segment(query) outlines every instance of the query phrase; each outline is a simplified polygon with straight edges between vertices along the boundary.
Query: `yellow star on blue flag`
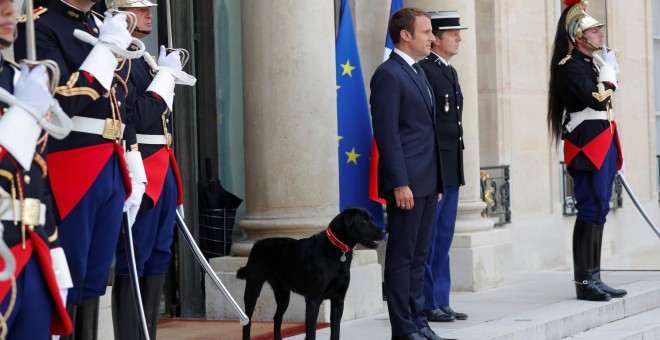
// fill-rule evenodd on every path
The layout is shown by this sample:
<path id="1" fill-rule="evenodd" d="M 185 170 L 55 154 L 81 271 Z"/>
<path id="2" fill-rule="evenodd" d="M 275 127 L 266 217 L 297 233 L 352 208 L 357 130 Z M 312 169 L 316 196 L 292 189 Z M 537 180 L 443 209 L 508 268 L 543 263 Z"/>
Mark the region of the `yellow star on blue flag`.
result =
<path id="1" fill-rule="evenodd" d="M 348 163 L 352 162 L 357 165 L 357 158 L 361 156 L 362 155 L 358 154 L 355 152 L 355 148 L 351 148 L 353 149 L 349 152 L 345 152 L 348 157 L 347 162 Z"/>
<path id="2" fill-rule="evenodd" d="M 340 64 L 340 65 L 342 68 L 343 69 L 342 76 L 348 74 L 350 78 L 351 76 L 352 78 L 352 72 L 356 67 L 350 65 L 350 60 L 347 60 L 345 64 Z"/>

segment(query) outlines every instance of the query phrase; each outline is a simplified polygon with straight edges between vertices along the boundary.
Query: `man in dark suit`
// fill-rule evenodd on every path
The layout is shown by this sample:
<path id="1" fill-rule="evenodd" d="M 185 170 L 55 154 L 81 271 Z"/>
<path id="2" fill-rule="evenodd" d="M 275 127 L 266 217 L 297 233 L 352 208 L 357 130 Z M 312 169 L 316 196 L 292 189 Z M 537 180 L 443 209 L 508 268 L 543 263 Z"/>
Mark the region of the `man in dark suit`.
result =
<path id="1" fill-rule="evenodd" d="M 449 63 L 450 59 L 458 53 L 461 38 L 460 31 L 466 28 L 460 26 L 460 17 L 458 11 L 440 11 L 430 13 L 435 38 L 430 55 L 420 63 L 433 89 L 436 103 L 435 109 L 436 129 L 438 133 L 444 186 L 443 199 L 438 203 L 431 246 L 426 263 L 424 290 L 425 297 L 424 310 L 429 321 L 441 322 L 467 319 L 467 314 L 455 312 L 449 305 L 449 296 L 451 285 L 449 252 L 455 229 L 460 186 L 465 184 L 463 164 L 462 114 L 463 98 L 456 70 Z"/>
<path id="2" fill-rule="evenodd" d="M 388 30 L 395 47 L 388 60 L 378 67 L 371 80 L 371 95 L 370 99 L 374 136 L 380 156 L 379 165 L 379 195 L 387 200 L 388 228 L 389 235 L 385 264 L 385 291 L 392 330 L 392 339 L 442 339 L 430 329 L 423 308 L 424 263 L 427 257 L 432 233 L 432 224 L 437 204 L 443 188 L 438 139 L 435 129 L 433 93 L 422 70 L 416 62 L 429 54 L 433 37 L 430 18 L 427 13 L 415 8 L 403 8 L 393 14 L 388 23 Z"/>

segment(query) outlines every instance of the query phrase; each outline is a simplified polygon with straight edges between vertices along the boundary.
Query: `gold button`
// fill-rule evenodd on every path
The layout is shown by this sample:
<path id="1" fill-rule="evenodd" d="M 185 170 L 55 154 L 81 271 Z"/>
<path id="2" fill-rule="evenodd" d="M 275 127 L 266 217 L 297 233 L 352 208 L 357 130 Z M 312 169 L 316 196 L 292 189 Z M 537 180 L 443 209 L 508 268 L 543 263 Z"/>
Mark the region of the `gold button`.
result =
<path id="1" fill-rule="evenodd" d="M 24 178 L 24 183 L 26 184 L 30 184 L 31 178 L 27 175 L 25 175 Z"/>
<path id="2" fill-rule="evenodd" d="M 97 28 L 93 28 L 93 32 L 95 33 L 99 33 L 99 30 Z"/>
<path id="3" fill-rule="evenodd" d="M 119 100 L 117 103 L 118 107 L 121 107 L 121 103 Z"/>
<path id="4" fill-rule="evenodd" d="M 169 119 L 166 119 L 166 123 L 169 123 Z"/>

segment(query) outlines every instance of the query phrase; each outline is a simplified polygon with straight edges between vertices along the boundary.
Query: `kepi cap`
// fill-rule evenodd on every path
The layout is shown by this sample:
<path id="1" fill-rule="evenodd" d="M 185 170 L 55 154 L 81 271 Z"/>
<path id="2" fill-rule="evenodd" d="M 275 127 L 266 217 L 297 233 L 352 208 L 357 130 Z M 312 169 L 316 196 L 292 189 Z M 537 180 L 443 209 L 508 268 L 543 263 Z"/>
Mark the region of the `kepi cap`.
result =
<path id="1" fill-rule="evenodd" d="M 461 30 L 468 29 L 465 27 L 460 27 L 460 16 L 458 11 L 435 11 L 428 13 L 431 19 L 432 26 L 434 31 L 439 30 Z"/>

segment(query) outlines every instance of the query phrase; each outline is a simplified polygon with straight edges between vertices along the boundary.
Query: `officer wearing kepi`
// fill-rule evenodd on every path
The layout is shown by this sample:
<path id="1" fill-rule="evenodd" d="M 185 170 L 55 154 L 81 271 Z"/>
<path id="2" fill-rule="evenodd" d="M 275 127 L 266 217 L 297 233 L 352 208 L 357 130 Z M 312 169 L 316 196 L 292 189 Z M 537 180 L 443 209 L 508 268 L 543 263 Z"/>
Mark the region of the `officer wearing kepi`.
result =
<path id="1" fill-rule="evenodd" d="M 458 53 L 459 45 L 462 40 L 460 32 L 466 28 L 460 26 L 460 17 L 458 11 L 437 11 L 429 13 L 435 38 L 433 42 L 430 55 L 420 63 L 435 95 L 436 130 L 438 130 L 439 146 L 442 163 L 443 182 L 445 191 L 442 199 L 438 204 L 434 222 L 432 241 L 425 267 L 424 292 L 425 296 L 424 311 L 429 322 L 442 322 L 467 319 L 467 314 L 453 311 L 450 305 L 449 297 L 451 286 L 449 251 L 453 238 L 456 221 L 459 193 L 459 187 L 465 184 L 463 165 L 463 151 L 464 147 L 462 122 L 463 98 L 456 69 L 450 63 L 450 59 Z"/>
<path id="2" fill-rule="evenodd" d="M 67 315 L 61 293 L 62 284 L 70 281 L 64 253 L 59 246 L 58 231 L 54 221 L 47 177 L 48 171 L 44 152 L 49 135 L 40 126 L 50 115 L 52 96 L 48 87 L 49 76 L 43 64 L 29 69 L 0 56 L 0 113 L 0 226 L 2 231 L 2 247 L 7 246 L 12 250 L 8 253 L 3 253 L 0 262 L 3 277 L 0 282 L 0 312 L 4 316 L 1 327 L 7 331 L 5 339 L 48 339 L 50 335 L 66 335 L 72 331 L 71 321 Z M 16 17 L 12 1 L 0 0 L 0 22 L 11 25 L 0 25 L 0 49 L 6 50 L 13 43 L 16 32 Z M 6 267 L 13 258 L 16 270 Z"/>
<path id="3" fill-rule="evenodd" d="M 166 273 L 171 259 L 171 245 L 173 240 L 175 213 L 178 206 L 182 214 L 182 189 L 178 168 L 171 145 L 172 111 L 175 81 L 180 82 L 176 75 L 188 79 L 182 71 L 182 62 L 177 50 L 168 54 L 164 46 L 161 46 L 157 62 L 146 52 L 142 58 L 133 60 L 130 79 L 137 95 L 132 109 L 139 147 L 143 158 L 148 184 L 132 231 L 140 287 L 150 339 L 156 339 L 160 300 Z M 115 273 L 112 292 L 112 310 L 115 339 L 139 339 L 142 335 L 129 275 L 126 253 L 126 243 L 120 238 L 116 251 Z M 137 18 L 137 26 L 132 35 L 140 40 L 152 32 L 152 9 L 156 4 L 148 0 L 117 0 L 118 10 L 133 12 Z M 113 8 L 114 0 L 107 0 L 107 8 Z"/>
<path id="4" fill-rule="evenodd" d="M 130 216 L 137 213 L 146 182 L 146 177 L 139 152 L 130 113 L 132 99 L 129 81 L 130 59 L 118 58 L 115 53 L 125 52 L 132 41 L 124 14 L 106 14 L 105 18 L 90 11 L 96 1 L 84 0 L 51 0 L 46 5 L 46 10 L 35 23 L 36 31 L 37 58 L 54 60 L 58 65 L 62 75 L 55 95 L 64 110 L 74 121 L 73 131 L 66 139 L 49 143 L 48 166 L 52 189 L 57 208 L 60 242 L 66 254 L 74 285 L 68 292 L 67 310 L 74 323 L 74 332 L 70 339 L 97 339 L 99 297 L 105 294 L 108 276 L 120 230 L 124 209 Z M 25 40 L 20 34 L 14 52 L 17 57 L 25 56 Z M 76 29 L 98 40 L 93 44 L 73 36 Z M 130 152 L 124 153 L 124 143 Z"/>
<path id="5" fill-rule="evenodd" d="M 550 69 L 549 103 L 547 120 L 552 137 L 558 143 L 561 138 L 564 142 L 564 161 L 573 180 L 573 190 L 576 201 L 577 215 L 573 232 L 573 248 L 574 278 L 577 300 L 605 301 L 627 295 L 625 290 L 613 288 L 602 282 L 600 264 L 603 232 L 616 173 L 624 164 L 613 112 L 612 97 L 617 88 L 618 67 L 615 52 L 606 48 L 603 42 L 602 24 L 586 13 L 587 1 L 565 0 L 566 9 L 562 13 L 558 23 Z M 594 52 L 602 51 L 602 57 Z"/>

